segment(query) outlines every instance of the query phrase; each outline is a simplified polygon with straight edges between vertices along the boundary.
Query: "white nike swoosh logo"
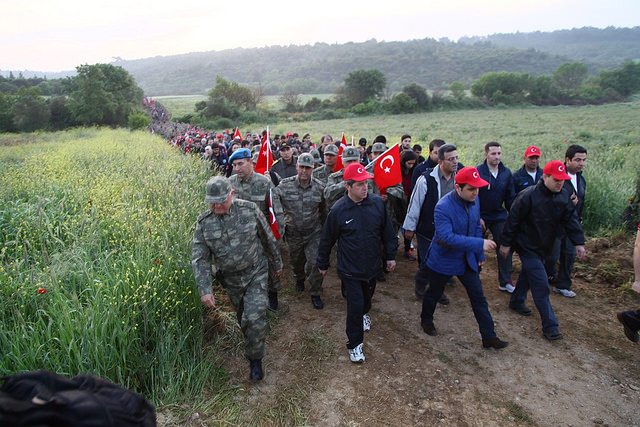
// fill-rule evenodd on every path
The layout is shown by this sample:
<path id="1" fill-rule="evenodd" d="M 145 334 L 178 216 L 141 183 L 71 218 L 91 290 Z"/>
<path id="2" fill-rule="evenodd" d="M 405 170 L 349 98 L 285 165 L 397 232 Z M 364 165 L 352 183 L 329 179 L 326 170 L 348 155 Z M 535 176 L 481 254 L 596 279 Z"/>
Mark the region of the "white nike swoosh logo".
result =
<path id="1" fill-rule="evenodd" d="M 348 224 L 354 220 L 352 219 L 348 220 L 344 223 Z"/>

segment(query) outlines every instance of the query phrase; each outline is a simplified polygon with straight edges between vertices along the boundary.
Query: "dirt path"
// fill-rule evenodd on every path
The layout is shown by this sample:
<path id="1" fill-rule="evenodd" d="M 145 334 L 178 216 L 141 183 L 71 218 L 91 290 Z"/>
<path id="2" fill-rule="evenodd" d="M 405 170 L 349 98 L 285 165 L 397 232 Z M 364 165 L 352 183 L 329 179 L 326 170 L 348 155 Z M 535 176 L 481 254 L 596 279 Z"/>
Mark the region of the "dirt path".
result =
<path id="1" fill-rule="evenodd" d="M 285 289 L 281 295 L 282 308 L 274 321 L 267 343 L 264 380 L 256 385 L 248 381 L 248 366 L 240 351 L 228 356 L 225 362 L 230 374 L 241 390 L 238 397 L 248 424 L 361 425 L 523 425 L 640 425 L 640 347 L 627 340 L 615 318 L 616 311 L 635 307 L 639 302 L 597 281 L 586 266 L 579 268 L 574 288 L 579 296 L 570 299 L 557 295 L 550 296 L 565 339 L 551 343 L 542 337 L 540 319 L 529 297 L 528 304 L 535 311 L 531 317 L 523 317 L 508 309 L 508 294 L 497 290 L 495 257 L 490 255 L 481 276 L 499 337 L 510 342 L 509 347 L 501 351 L 483 349 L 475 319 L 463 287 L 459 283 L 446 289 L 451 305 L 438 307 L 434 319 L 440 335 L 432 337 L 423 333 L 419 325 L 420 302 L 413 296 L 413 278 L 417 265 L 399 256 L 397 271 L 387 276 L 387 281 L 378 284 L 371 313 L 372 329 L 365 334 L 364 351 L 367 360 L 362 366 L 350 363 L 345 345 L 346 301 L 341 297 L 339 281 L 333 268 L 325 280 L 324 310 L 313 310 L 307 293 L 296 294 L 290 272 L 285 271 Z M 589 257 L 608 256 L 605 250 Z M 620 255 L 630 259 L 630 251 Z"/>

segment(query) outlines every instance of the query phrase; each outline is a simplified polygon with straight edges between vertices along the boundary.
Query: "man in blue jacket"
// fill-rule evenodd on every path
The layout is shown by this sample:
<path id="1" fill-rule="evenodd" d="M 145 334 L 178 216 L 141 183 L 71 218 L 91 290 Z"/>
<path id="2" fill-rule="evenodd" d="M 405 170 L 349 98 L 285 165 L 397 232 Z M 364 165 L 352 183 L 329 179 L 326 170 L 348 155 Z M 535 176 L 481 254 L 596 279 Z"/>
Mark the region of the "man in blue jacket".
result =
<path id="1" fill-rule="evenodd" d="M 396 265 L 395 258 L 398 245 L 398 238 L 381 197 L 368 193 L 367 179 L 373 178 L 359 162 L 348 165 L 344 172 L 344 182 L 347 192 L 331 209 L 323 227 L 317 258 L 317 266 L 323 277 L 327 274 L 331 249 L 337 240 L 337 272 L 342 281 L 343 294 L 347 300 L 347 308 L 346 331 L 348 339 L 347 345 L 352 363 L 362 363 L 365 359 L 362 350 L 364 331 L 370 329 L 370 320 L 368 314 L 376 284 L 376 279 L 381 273 L 382 266 L 379 261 L 384 255 L 387 271 L 393 271 Z"/>
<path id="2" fill-rule="evenodd" d="M 489 184 L 480 177 L 476 168 L 464 167 L 455 175 L 455 190 L 443 197 L 437 204 L 434 211 L 435 233 L 427 254 L 426 265 L 429 274 L 430 282 L 423 299 L 421 318 L 421 325 L 425 333 L 432 336 L 438 335 L 433 320 L 434 311 L 446 283 L 455 274 L 466 289 L 482 338 L 482 347 L 499 349 L 505 347 L 509 344 L 496 336 L 494 325 L 482 287 L 479 275 L 479 271 L 485 260 L 483 251 L 493 250 L 497 247 L 494 241 L 483 239 L 480 218 L 480 210 L 476 200 L 480 188 Z"/>
<path id="3" fill-rule="evenodd" d="M 499 245 L 503 228 L 507 218 L 507 214 L 515 195 L 513 179 L 510 169 L 503 165 L 501 161 L 502 155 L 502 146 L 496 141 L 485 144 L 485 161 L 476 167 L 481 177 L 489 184 L 480 189 L 478 197 L 480 205 L 481 218 L 483 223 L 483 231 L 490 230 L 494 241 Z M 498 268 L 499 272 L 498 277 L 500 290 L 512 293 L 515 288 L 511 281 L 512 265 L 512 257 L 502 258 L 496 250 Z"/>

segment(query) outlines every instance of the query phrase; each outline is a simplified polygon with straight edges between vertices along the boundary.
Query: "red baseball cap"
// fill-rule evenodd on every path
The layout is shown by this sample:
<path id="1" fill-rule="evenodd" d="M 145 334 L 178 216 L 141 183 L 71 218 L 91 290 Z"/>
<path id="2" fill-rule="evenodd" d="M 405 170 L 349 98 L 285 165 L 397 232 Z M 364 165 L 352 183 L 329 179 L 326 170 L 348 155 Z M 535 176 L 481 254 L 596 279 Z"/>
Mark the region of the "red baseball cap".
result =
<path id="1" fill-rule="evenodd" d="M 488 185 L 489 183 L 480 177 L 479 173 L 476 168 L 472 167 L 464 167 L 456 173 L 455 178 L 455 182 L 458 184 L 467 184 L 477 188 L 484 187 Z"/>
<path id="2" fill-rule="evenodd" d="M 566 169 L 565 164 L 558 160 L 552 160 L 546 164 L 543 170 L 543 174 L 550 175 L 559 180 L 571 180 L 570 176 L 566 173 Z"/>
<path id="3" fill-rule="evenodd" d="M 541 156 L 541 152 L 539 148 L 535 146 L 529 146 L 526 150 L 524 156 L 527 157 L 531 157 L 536 156 L 540 157 Z"/>
<path id="4" fill-rule="evenodd" d="M 345 168 L 343 176 L 344 181 L 352 180 L 357 182 L 373 178 L 373 176 L 368 174 L 365 169 L 361 164 L 357 163 L 352 163 Z"/>

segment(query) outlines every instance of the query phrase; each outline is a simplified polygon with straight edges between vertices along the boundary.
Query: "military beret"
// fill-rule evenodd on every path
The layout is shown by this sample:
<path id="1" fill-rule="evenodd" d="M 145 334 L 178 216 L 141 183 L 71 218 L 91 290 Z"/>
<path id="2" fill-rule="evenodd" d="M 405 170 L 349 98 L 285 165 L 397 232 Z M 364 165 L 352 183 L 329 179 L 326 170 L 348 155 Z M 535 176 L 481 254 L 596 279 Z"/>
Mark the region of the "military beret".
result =
<path id="1" fill-rule="evenodd" d="M 249 149 L 247 148 L 240 148 L 233 152 L 233 154 L 229 157 L 229 161 L 232 162 L 237 159 L 251 158 L 251 153 Z"/>

